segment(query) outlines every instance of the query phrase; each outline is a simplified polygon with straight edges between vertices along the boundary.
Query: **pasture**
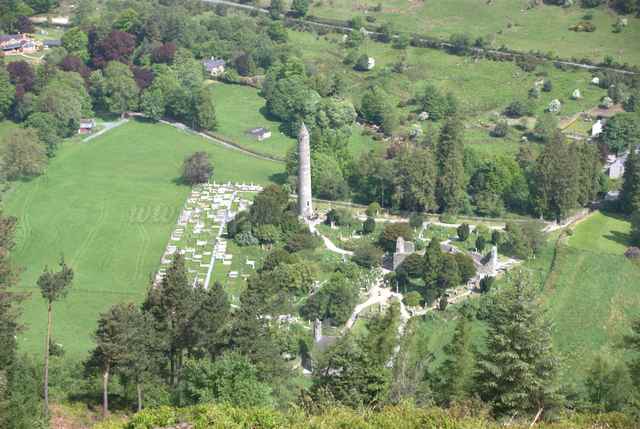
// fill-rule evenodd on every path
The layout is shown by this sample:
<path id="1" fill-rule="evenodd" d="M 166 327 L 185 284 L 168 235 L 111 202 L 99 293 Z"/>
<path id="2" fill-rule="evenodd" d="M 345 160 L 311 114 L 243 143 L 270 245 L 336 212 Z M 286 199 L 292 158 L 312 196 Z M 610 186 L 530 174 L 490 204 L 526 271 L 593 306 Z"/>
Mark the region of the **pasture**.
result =
<path id="1" fill-rule="evenodd" d="M 512 62 L 500 62 L 453 55 L 435 49 L 409 47 L 405 49 L 394 49 L 391 45 L 370 41 L 365 42 L 359 50 L 376 59 L 376 68 L 367 72 L 358 72 L 342 63 L 348 52 L 338 35 L 317 36 L 311 33 L 290 31 L 289 36 L 293 44 L 299 47 L 302 58 L 316 69 L 327 72 L 341 72 L 348 83 L 349 93 L 355 104 L 359 103 L 365 90 L 371 86 L 385 89 L 392 103 L 407 102 L 412 98 L 429 82 L 445 92 L 452 92 L 458 99 L 460 112 L 468 116 L 480 116 L 496 111 L 501 112 L 511 101 L 525 99 L 536 81 L 547 78 L 553 85 L 551 92 L 542 92 L 540 98 L 536 100 L 535 114 L 543 113 L 550 101 L 556 98 L 564 104 L 560 115 L 570 115 L 593 108 L 606 93 L 601 89 L 590 84 L 591 74 L 583 71 L 564 72 L 549 65 L 539 66 L 535 72 L 525 72 Z M 393 67 L 401 61 L 407 67 L 402 73 L 394 72 Z M 582 99 L 571 100 L 572 91 L 580 88 Z M 410 105 L 403 113 L 415 111 L 416 107 Z"/>
<path id="2" fill-rule="evenodd" d="M 281 159 L 285 158 L 288 151 L 297 144 L 296 140 L 285 135 L 279 130 L 280 124 L 277 120 L 269 117 L 265 109 L 266 100 L 259 95 L 258 89 L 246 86 L 216 83 L 212 85 L 215 102 L 218 124 L 218 129 L 215 134 L 221 135 L 242 147 L 256 153 Z M 349 144 L 350 151 L 355 155 L 374 147 L 375 143 L 371 138 L 363 135 L 360 128 L 354 127 Z M 248 129 L 262 127 L 269 129 L 272 133 L 272 137 L 263 141 L 258 141 L 254 138 L 247 135 Z"/>
<path id="3" fill-rule="evenodd" d="M 278 179 L 284 167 L 277 163 L 259 160 L 218 146 L 208 141 L 164 125 L 130 122 L 85 144 L 67 142 L 49 165 L 46 174 L 31 181 L 18 183 L 4 203 L 4 212 L 18 217 L 17 245 L 13 255 L 15 264 L 22 267 L 19 289 L 32 294 L 25 303 L 22 321 L 27 329 L 17 338 L 22 352 L 41 353 L 46 326 L 46 306 L 35 283 L 45 265 L 55 266 L 61 253 L 75 272 L 75 279 L 67 298 L 54 305 L 54 341 L 62 345 L 68 356 L 82 358 L 92 345 L 91 335 L 99 314 L 115 303 L 125 301 L 140 302 L 144 297 L 152 275 L 158 266 L 165 246 L 190 188 L 180 184 L 178 179 L 184 158 L 195 151 L 207 151 L 215 165 L 214 180 L 219 181 L 240 181 L 266 184 Z"/>
<path id="4" fill-rule="evenodd" d="M 374 21 L 373 26 L 389 22 L 395 30 L 448 39 L 451 34 L 466 33 L 474 38 L 482 37 L 495 48 L 505 45 L 510 48 L 526 52 L 531 51 L 551 52 L 566 58 L 585 58 L 595 61 L 602 61 L 607 55 L 621 63 L 640 64 L 640 19 L 627 14 L 628 25 L 619 34 L 612 31 L 618 17 L 615 12 L 603 6 L 591 9 L 581 8 L 578 2 L 567 8 L 540 3 L 535 8 L 527 8 L 530 2 L 526 0 L 436 0 L 422 1 L 391 0 L 383 2 L 376 0 L 321 0 L 313 3 L 310 13 L 315 16 L 343 20 L 347 20 L 355 16 L 365 16 Z M 596 27 L 596 31 L 590 33 L 570 31 L 570 27 L 583 20 L 587 13 L 592 15 L 591 21 Z M 381 5 L 380 11 L 376 11 L 377 5 Z"/>

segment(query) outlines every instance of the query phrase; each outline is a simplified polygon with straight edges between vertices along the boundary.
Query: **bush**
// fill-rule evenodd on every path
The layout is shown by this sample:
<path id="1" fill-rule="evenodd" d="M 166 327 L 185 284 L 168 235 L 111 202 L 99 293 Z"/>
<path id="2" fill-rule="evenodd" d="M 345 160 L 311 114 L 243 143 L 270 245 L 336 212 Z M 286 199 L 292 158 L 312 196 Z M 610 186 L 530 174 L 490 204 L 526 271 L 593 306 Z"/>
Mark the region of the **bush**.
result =
<path id="1" fill-rule="evenodd" d="M 329 225 L 334 224 L 338 226 L 349 226 L 353 225 L 355 221 L 351 213 L 348 209 L 331 209 L 327 214 L 325 224 Z"/>
<path id="2" fill-rule="evenodd" d="M 453 256 L 455 256 L 459 271 L 462 282 L 465 283 L 467 282 L 476 275 L 476 268 L 473 259 L 469 255 L 462 253 L 457 253 Z"/>
<path id="3" fill-rule="evenodd" d="M 470 226 L 466 223 L 462 223 L 457 229 L 457 234 L 460 241 L 465 242 L 469 238 L 470 232 Z"/>
<path id="4" fill-rule="evenodd" d="M 597 7 L 602 4 L 603 0 L 582 0 L 581 3 L 582 7 L 587 8 L 593 8 Z M 584 20 L 585 19 L 587 19 L 585 14 Z"/>
<path id="5" fill-rule="evenodd" d="M 544 92 L 551 92 L 553 88 L 553 84 L 552 84 L 551 80 L 546 79 L 543 84 L 542 89 Z"/>
<path id="6" fill-rule="evenodd" d="M 312 250 L 317 248 L 320 244 L 320 238 L 313 235 L 307 231 L 301 231 L 291 236 L 285 245 L 285 249 L 289 252 L 293 253 L 304 250 Z"/>
<path id="7" fill-rule="evenodd" d="M 574 26 L 570 27 L 570 30 L 577 32 L 593 32 L 596 30 L 596 26 L 590 21 L 581 21 L 574 25 Z"/>
<path id="8" fill-rule="evenodd" d="M 363 234 L 366 235 L 373 233 L 375 230 L 376 224 L 375 219 L 371 217 L 367 217 L 367 219 L 363 222 L 362 231 Z"/>
<path id="9" fill-rule="evenodd" d="M 509 127 L 507 122 L 503 120 L 502 120 L 497 123 L 491 133 L 492 137 L 502 138 L 507 136 Z"/>
<path id="10" fill-rule="evenodd" d="M 367 207 L 365 214 L 370 217 L 374 217 L 378 215 L 380 213 L 381 209 L 381 208 L 380 204 L 376 202 L 371 202 Z"/>
<path id="11" fill-rule="evenodd" d="M 457 218 L 454 214 L 450 213 L 444 213 L 439 216 L 439 221 L 443 223 L 449 224 L 453 224 L 457 223 Z"/>
<path id="12" fill-rule="evenodd" d="M 403 301 L 406 306 L 411 307 L 416 307 L 420 305 L 422 301 L 422 297 L 420 293 L 416 291 L 411 291 L 404 295 L 404 297 Z"/>
<path id="13" fill-rule="evenodd" d="M 417 229 L 421 228 L 424 223 L 425 219 L 424 215 L 420 213 L 415 213 L 410 217 L 409 222 L 410 226 L 415 229 Z"/>
<path id="14" fill-rule="evenodd" d="M 506 108 L 504 113 L 508 116 L 514 118 L 518 118 L 526 115 L 530 115 L 533 110 L 533 104 L 527 101 L 516 100 L 509 104 Z"/>
<path id="15" fill-rule="evenodd" d="M 480 292 L 484 294 L 485 293 L 489 292 L 496 278 L 487 276 L 482 278 L 479 285 L 480 289 Z"/>
<path id="16" fill-rule="evenodd" d="M 249 231 L 245 231 L 241 232 L 235 236 L 234 241 L 240 246 L 254 246 L 259 244 L 259 243 L 258 239 L 254 237 L 252 233 Z"/>
<path id="17" fill-rule="evenodd" d="M 374 245 L 370 243 L 365 242 L 359 244 L 356 248 L 352 257 L 352 261 L 361 266 L 368 269 L 380 266 L 382 261 L 383 252 L 379 248 Z"/>
<path id="18" fill-rule="evenodd" d="M 401 235 L 405 240 L 410 241 L 413 239 L 413 232 L 408 223 L 389 223 L 386 224 L 382 233 L 380 236 L 379 241 L 380 247 L 387 252 L 394 252 L 396 247 L 396 241 Z"/>

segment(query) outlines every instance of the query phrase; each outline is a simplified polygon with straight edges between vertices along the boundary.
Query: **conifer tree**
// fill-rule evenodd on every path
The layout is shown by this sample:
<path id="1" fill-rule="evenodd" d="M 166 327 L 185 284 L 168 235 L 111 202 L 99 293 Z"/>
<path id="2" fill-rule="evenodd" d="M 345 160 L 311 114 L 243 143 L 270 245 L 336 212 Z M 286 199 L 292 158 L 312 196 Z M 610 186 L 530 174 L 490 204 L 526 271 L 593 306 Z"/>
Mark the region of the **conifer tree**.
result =
<path id="1" fill-rule="evenodd" d="M 427 289 L 436 287 L 443 260 L 443 254 L 438 240 L 434 238 L 430 241 L 425 253 L 424 260 L 423 279 Z"/>
<path id="2" fill-rule="evenodd" d="M 578 198 L 578 164 L 577 153 L 569 144 L 565 143 L 562 136 L 558 136 L 546 145 L 537 160 L 533 173 L 533 186 L 534 204 L 538 214 L 558 220 L 564 219 L 570 210 L 577 206 Z"/>
<path id="3" fill-rule="evenodd" d="M 473 394 L 473 379 L 475 372 L 475 363 L 476 355 L 472 340 L 471 321 L 467 314 L 461 314 L 456 326 L 452 340 L 444 349 L 447 357 L 440 369 L 440 377 L 436 391 L 440 396 L 441 403 L 449 404 L 468 399 Z"/>
<path id="4" fill-rule="evenodd" d="M 621 209 L 626 213 L 631 213 L 635 210 L 640 210 L 640 154 L 631 151 L 625 163 L 625 171 L 623 177 L 623 184 L 620 199 Z"/>
<path id="5" fill-rule="evenodd" d="M 579 162 L 578 177 L 578 202 L 581 206 L 585 206 L 596 198 L 600 188 L 600 181 L 602 168 L 602 164 L 599 158 L 599 152 L 597 146 L 592 144 L 575 145 Z"/>
<path id="6" fill-rule="evenodd" d="M 437 159 L 439 172 L 438 193 L 438 200 L 440 207 L 443 212 L 456 213 L 462 208 L 465 197 L 465 177 L 463 161 L 464 157 L 463 149 L 462 130 L 463 129 L 461 121 L 456 118 L 448 119 L 443 127 L 440 134 L 439 143 L 437 147 Z"/>
<path id="7" fill-rule="evenodd" d="M 509 277 L 509 285 L 500 289 L 493 299 L 487 318 L 488 330 L 486 353 L 482 354 L 478 362 L 478 371 L 476 375 L 476 388 L 482 399 L 490 404 L 498 415 L 510 413 L 535 413 L 542 409 L 547 411 L 557 405 L 561 399 L 556 382 L 558 362 L 552 348 L 551 327 L 538 300 L 530 277 L 525 272 L 517 272 Z"/>
<path id="8" fill-rule="evenodd" d="M 436 208 L 436 201 L 435 196 L 437 171 L 433 154 L 430 149 L 415 149 L 407 148 L 402 150 L 394 160 L 395 162 L 394 192 L 392 197 L 396 205 L 402 209 L 416 211 L 432 210 Z"/>
<path id="9" fill-rule="evenodd" d="M 108 388 L 111 375 L 128 361 L 134 360 L 131 355 L 133 343 L 132 338 L 138 325 L 139 311 L 133 304 L 116 304 L 100 316 L 95 334 L 96 346 L 86 364 L 87 371 L 97 370 L 101 373 L 103 392 L 103 416 L 107 416 L 109 412 L 108 397 Z M 144 359 L 143 355 L 136 358 Z"/>
<path id="10" fill-rule="evenodd" d="M 143 306 L 143 310 L 151 314 L 154 319 L 159 342 L 164 341 L 170 367 L 169 372 L 170 384 L 175 387 L 184 349 L 188 346 L 188 341 L 193 338 L 185 333 L 190 324 L 192 315 L 194 311 L 194 290 L 188 279 L 185 265 L 184 256 L 177 253 L 174 258 L 159 286 L 151 289 Z"/>
<path id="11" fill-rule="evenodd" d="M 228 332 L 225 332 L 229 321 L 230 309 L 230 303 L 222 285 L 217 282 L 207 290 L 197 290 L 197 296 L 198 308 L 193 317 L 193 329 L 196 343 L 198 348 L 209 355 L 212 358 L 219 354 L 222 347 L 227 341 Z"/>
<path id="12" fill-rule="evenodd" d="M 44 373 L 44 413 L 48 416 L 48 384 L 49 362 L 51 335 L 53 326 L 52 317 L 52 311 L 53 303 L 64 298 L 68 292 L 68 288 L 73 281 L 74 273 L 72 269 L 66 265 L 62 256 L 59 263 L 60 269 L 58 272 L 50 271 L 48 267 L 45 267 L 43 272 L 37 281 L 37 284 L 41 291 L 43 297 L 47 302 L 48 323 L 45 344 Z"/>

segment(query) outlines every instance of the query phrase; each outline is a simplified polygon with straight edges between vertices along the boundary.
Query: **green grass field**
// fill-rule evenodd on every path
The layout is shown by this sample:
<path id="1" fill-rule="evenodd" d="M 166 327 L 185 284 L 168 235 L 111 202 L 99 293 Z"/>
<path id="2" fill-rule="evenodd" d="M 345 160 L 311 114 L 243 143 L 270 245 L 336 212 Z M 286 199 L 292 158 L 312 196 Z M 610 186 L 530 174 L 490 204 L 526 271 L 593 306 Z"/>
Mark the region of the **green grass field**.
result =
<path id="1" fill-rule="evenodd" d="M 620 33 L 614 33 L 612 29 L 618 17 L 614 12 L 604 7 L 593 9 L 582 9 L 576 1 L 574 6 L 567 8 L 542 4 L 532 9 L 527 9 L 528 0 L 494 0 L 490 2 L 483 0 L 390 0 L 382 2 L 375 0 L 320 0 L 313 3 L 310 14 L 321 17 L 345 20 L 355 16 L 373 17 L 377 23 L 390 22 L 397 31 L 423 34 L 428 36 L 447 38 L 454 33 L 467 33 L 474 37 L 483 37 L 494 47 L 506 46 L 523 51 L 538 50 L 544 52 L 550 51 L 567 58 L 576 57 L 600 61 L 609 54 L 619 62 L 640 65 L 640 20 L 632 15 L 626 16 L 629 25 Z M 587 12 L 592 13 L 596 31 L 591 33 L 579 33 L 568 29 L 580 21 Z M 383 5 L 379 13 L 371 10 L 379 4 Z"/>
<path id="2" fill-rule="evenodd" d="M 259 95 L 259 90 L 247 86 L 223 84 L 216 83 L 213 90 L 219 127 L 216 133 L 253 152 L 279 158 L 284 159 L 288 151 L 296 144 L 296 140 L 285 135 L 279 130 L 280 123 L 267 117 L 265 110 L 266 100 Z M 375 146 L 375 142 L 369 137 L 362 135 L 360 128 L 354 127 L 349 146 L 351 153 L 356 155 Z M 272 137 L 261 142 L 246 135 L 247 130 L 256 127 L 263 127 L 269 129 L 272 133 Z"/>
<path id="3" fill-rule="evenodd" d="M 555 237 L 550 237 L 548 244 L 536 259 L 525 263 L 524 268 L 532 273 L 533 278 L 545 283 L 541 296 L 548 310 L 547 316 L 553 323 L 553 335 L 554 345 L 563 362 L 562 380 L 566 382 L 576 382 L 584 377 L 594 357 L 599 353 L 622 357 L 622 352 L 619 347 L 622 338 L 628 331 L 631 317 L 640 315 L 640 297 L 638 290 L 640 275 L 640 266 L 626 259 L 623 254 L 628 245 L 629 222 L 620 217 L 605 213 L 597 212 L 577 226 L 567 243 L 561 243 L 558 249 L 555 269 L 549 273 L 553 252 Z M 425 348 L 435 354 L 434 368 L 443 358 L 442 348 L 449 342 L 455 325 L 456 313 L 450 310 L 418 323 L 415 342 L 423 342 L 422 354 Z M 481 342 L 482 324 L 475 321 L 479 343 Z"/>
<path id="4" fill-rule="evenodd" d="M 499 62 L 452 55 L 438 50 L 412 47 L 402 50 L 394 49 L 391 45 L 368 41 L 360 49 L 376 59 L 376 67 L 370 72 L 357 72 L 342 63 L 348 52 L 340 41 L 340 36 L 333 34 L 321 37 L 307 32 L 289 31 L 289 37 L 293 44 L 299 47 L 302 57 L 321 71 L 343 71 L 349 84 L 349 92 L 355 103 L 359 102 L 365 89 L 373 85 L 384 88 L 393 102 L 405 101 L 413 97 L 428 82 L 447 92 L 452 92 L 459 100 L 462 113 L 475 116 L 494 111 L 501 111 L 513 100 L 526 98 L 529 90 L 544 74 L 553 84 L 552 92 L 543 92 L 537 102 L 536 114 L 542 113 L 552 99 L 557 98 L 563 102 L 562 115 L 570 115 L 594 107 L 605 93 L 599 88 L 589 84 L 592 74 L 584 72 L 565 72 L 548 65 L 542 66 L 534 73 L 524 72 L 513 62 Z M 394 73 L 390 68 L 403 58 L 408 67 L 404 73 Z M 571 94 L 576 88 L 580 88 L 583 98 L 579 100 L 570 100 Z M 403 109 L 408 113 L 411 109 Z"/>
<path id="5" fill-rule="evenodd" d="M 575 227 L 575 232 L 568 242 L 570 246 L 577 249 L 600 253 L 614 254 L 620 257 L 630 245 L 630 223 L 627 219 L 619 215 L 597 212 L 586 220 Z"/>
<path id="6" fill-rule="evenodd" d="M 189 187 L 176 184 L 182 162 L 187 155 L 196 151 L 208 151 L 215 166 L 214 180 L 270 183 L 283 169 L 279 163 L 258 160 L 218 146 L 201 138 L 184 133 L 168 126 L 130 122 L 86 144 L 66 143 L 56 158 L 52 160 L 45 175 L 29 182 L 19 183 L 4 203 L 4 212 L 18 217 L 17 245 L 13 254 L 15 263 L 24 269 L 21 275 L 20 289 L 33 294 L 25 304 L 23 321 L 27 329 L 19 338 L 20 350 L 31 353 L 42 351 L 46 326 L 46 307 L 34 283 L 45 265 L 55 265 L 62 252 L 75 271 L 75 280 L 68 297 L 54 306 L 54 339 L 63 345 L 68 355 L 75 358 L 83 357 L 92 344 L 91 336 L 98 315 L 115 302 L 143 300 L 150 276 L 155 271 L 179 212 L 189 191 Z"/>

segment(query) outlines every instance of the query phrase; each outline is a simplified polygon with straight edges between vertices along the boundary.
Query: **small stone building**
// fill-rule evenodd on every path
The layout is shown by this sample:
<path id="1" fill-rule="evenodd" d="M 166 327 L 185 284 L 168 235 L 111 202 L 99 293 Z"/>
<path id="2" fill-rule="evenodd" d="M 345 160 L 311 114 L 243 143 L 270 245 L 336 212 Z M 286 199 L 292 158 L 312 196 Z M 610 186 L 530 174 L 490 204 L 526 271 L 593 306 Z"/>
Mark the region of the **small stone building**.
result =
<path id="1" fill-rule="evenodd" d="M 408 256 L 415 252 L 415 246 L 413 242 L 409 242 L 404 240 L 401 236 L 397 238 L 395 251 L 393 255 L 393 270 L 396 270 Z"/>

